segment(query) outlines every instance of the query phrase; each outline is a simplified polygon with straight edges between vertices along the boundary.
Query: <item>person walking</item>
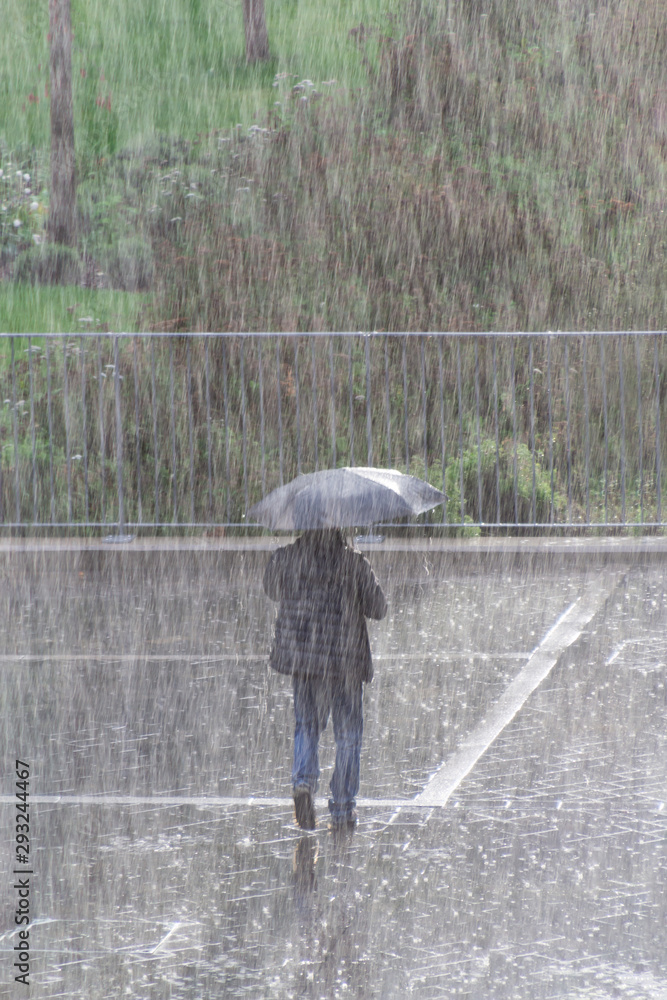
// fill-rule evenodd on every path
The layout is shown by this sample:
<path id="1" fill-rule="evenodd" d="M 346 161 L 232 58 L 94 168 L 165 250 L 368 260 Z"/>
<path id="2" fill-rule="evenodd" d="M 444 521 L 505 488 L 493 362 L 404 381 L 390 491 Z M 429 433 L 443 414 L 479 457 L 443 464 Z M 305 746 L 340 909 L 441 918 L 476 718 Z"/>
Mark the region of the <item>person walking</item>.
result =
<path id="1" fill-rule="evenodd" d="M 292 676 L 295 720 L 294 753 L 292 780 L 296 821 L 303 830 L 316 828 L 314 800 L 320 774 L 318 750 L 320 736 L 332 715 L 336 749 L 335 769 L 330 784 L 329 812 L 332 828 L 355 825 L 363 726 L 363 684 L 372 680 L 373 670 L 366 618 L 382 619 L 387 611 L 386 598 L 366 557 L 346 544 L 340 529 L 307 530 L 293 543 L 274 552 L 266 568 L 263 583 L 266 594 L 279 605 L 269 663 L 276 672 Z"/>

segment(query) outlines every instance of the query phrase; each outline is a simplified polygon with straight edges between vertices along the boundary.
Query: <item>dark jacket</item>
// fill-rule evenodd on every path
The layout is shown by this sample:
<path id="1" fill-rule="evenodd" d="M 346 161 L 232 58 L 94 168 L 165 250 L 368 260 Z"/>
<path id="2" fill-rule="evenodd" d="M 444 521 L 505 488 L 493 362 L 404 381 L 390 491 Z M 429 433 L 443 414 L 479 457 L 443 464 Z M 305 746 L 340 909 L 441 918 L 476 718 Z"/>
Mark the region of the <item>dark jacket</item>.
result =
<path id="1" fill-rule="evenodd" d="M 264 575 L 264 590 L 270 598 L 279 602 L 274 641 L 270 656 L 270 666 L 280 673 L 316 677 L 354 675 L 365 681 L 372 680 L 373 670 L 365 616 L 380 619 L 386 614 L 387 606 L 383 592 L 367 559 L 360 553 L 347 546 L 340 531 L 307 532 L 290 545 L 280 549 L 272 555 Z"/>

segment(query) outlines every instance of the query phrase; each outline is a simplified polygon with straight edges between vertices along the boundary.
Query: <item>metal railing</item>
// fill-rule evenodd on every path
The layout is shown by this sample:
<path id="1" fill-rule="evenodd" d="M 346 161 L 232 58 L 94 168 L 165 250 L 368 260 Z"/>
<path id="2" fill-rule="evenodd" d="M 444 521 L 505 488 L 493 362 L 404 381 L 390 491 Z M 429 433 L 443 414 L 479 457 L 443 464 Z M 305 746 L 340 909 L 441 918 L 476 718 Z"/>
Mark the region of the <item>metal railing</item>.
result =
<path id="1" fill-rule="evenodd" d="M 342 464 L 397 467 L 445 487 L 448 501 L 418 522 L 450 528 L 664 528 L 665 408 L 667 339 L 662 333 L 530 334 L 377 334 L 119 335 L 85 333 L 74 335 L 0 336 L 0 524 L 7 529 L 84 529 L 107 531 L 248 527 L 247 510 L 257 499 L 299 473 Z"/>

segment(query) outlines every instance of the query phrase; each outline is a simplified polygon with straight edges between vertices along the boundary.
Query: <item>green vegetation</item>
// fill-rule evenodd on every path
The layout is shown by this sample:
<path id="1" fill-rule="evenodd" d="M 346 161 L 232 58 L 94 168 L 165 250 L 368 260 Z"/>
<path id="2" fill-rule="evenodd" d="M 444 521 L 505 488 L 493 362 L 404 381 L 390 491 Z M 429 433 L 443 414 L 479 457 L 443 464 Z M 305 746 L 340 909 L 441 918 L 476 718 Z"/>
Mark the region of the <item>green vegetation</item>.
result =
<path id="1" fill-rule="evenodd" d="M 7 283 L 0 286 L 0 330 L 10 333 L 32 332 L 53 333 L 90 330 L 131 332 L 141 328 L 138 324 L 141 305 L 144 296 L 109 290 L 97 290 L 69 285 L 61 286 L 48 286 L 20 283 Z M 0 341 L 0 352 L 6 357 L 8 347 L 6 342 Z"/>
<path id="2" fill-rule="evenodd" d="M 667 243 L 667 32 L 661 0 L 615 0 L 568 7 L 530 0 L 478 0 L 458 5 L 412 0 L 390 14 L 383 3 L 269 3 L 272 65 L 247 70 L 244 63 L 240 3 L 214 8 L 198 0 L 130 5 L 119 0 L 114 6 L 74 5 L 81 252 L 114 287 L 133 290 L 124 261 L 136 253 L 153 302 L 145 324 L 169 329 L 276 330 L 340 329 L 429 330 L 659 329 L 665 327 Z M 20 251 L 43 237 L 46 196 L 45 12 L 41 3 L 1 1 L 17 31 L 3 38 L 1 133 L 4 212 L 0 221 L 1 261 L 8 276 Z"/>
<path id="3" fill-rule="evenodd" d="M 145 0 L 141 4 L 125 0 L 72 0 L 75 127 L 79 155 L 87 160 L 142 146 L 156 132 L 190 141 L 243 122 L 246 128 L 272 111 L 280 98 L 273 86 L 274 76 L 286 74 L 291 83 L 309 78 L 315 81 L 331 81 L 325 89 L 348 92 L 367 83 L 366 69 L 353 30 L 364 24 L 362 32 L 388 25 L 386 14 L 396 7 L 388 0 L 346 0 L 324 4 L 316 0 L 273 0 L 265 5 L 272 57 L 266 65 L 246 67 L 241 0 Z M 12 29 L 3 31 L 0 42 L 0 136 L 7 150 L 46 148 L 49 142 L 48 65 L 48 5 L 39 0 L 0 0 L 0 22 Z"/>
<path id="4" fill-rule="evenodd" d="M 332 101 L 295 104 L 290 125 L 231 148 L 214 161 L 200 200 L 183 201 L 187 189 L 177 186 L 164 209 L 150 218 L 152 237 L 162 248 L 165 282 L 156 289 L 157 320 L 185 328 L 244 329 L 512 330 L 660 328 L 665 325 L 667 242 L 665 206 L 667 130 L 661 104 L 667 83 L 667 41 L 658 5 L 649 3 L 632 19 L 625 3 L 602 4 L 594 20 L 575 7 L 567 13 L 521 0 L 500 0 L 488 5 L 471 3 L 456 7 L 451 26 L 420 5 L 402 34 L 381 40 L 378 70 L 369 72 L 372 86 L 344 106 Z M 166 214 L 183 218 L 184 226 L 174 227 Z"/>
<path id="5" fill-rule="evenodd" d="M 74 4 L 76 122 L 80 243 L 74 259 L 45 244 L 48 191 L 47 13 L 42 0 L 0 0 L 1 20 L 16 27 L 0 39 L 0 327 L 18 332 L 83 329 L 79 321 L 91 316 L 98 329 L 185 331 L 319 331 L 659 330 L 667 328 L 667 30 L 662 0 L 597 0 L 585 5 L 529 0 L 471 0 L 456 4 L 433 0 L 320 2 L 287 0 L 267 3 L 272 61 L 261 68 L 244 66 L 241 1 L 213 6 L 198 0 Z M 610 402 L 606 418 L 599 359 L 590 355 L 586 387 L 580 361 L 569 366 L 572 413 L 569 448 L 563 406 L 547 428 L 546 357 L 533 360 L 532 380 L 538 430 L 533 441 L 527 412 L 532 367 L 523 348 L 499 347 L 499 422 L 496 426 L 489 359 L 480 347 L 481 425 L 474 423 L 475 358 L 462 349 L 463 419 L 459 426 L 455 356 L 446 357 L 447 430 L 444 481 L 458 520 L 463 478 L 464 518 L 478 519 L 480 471 L 483 512 L 514 520 L 516 481 L 518 516 L 561 520 L 652 518 L 657 500 L 649 461 L 657 392 L 664 398 L 667 375 L 664 340 L 658 352 L 659 389 L 655 390 L 650 342 L 638 372 L 632 341 L 608 355 L 608 388 L 625 375 L 624 406 Z M 244 480 L 238 343 L 229 351 L 229 422 L 224 421 L 221 357 L 214 358 L 211 391 L 215 518 L 235 520 L 262 485 L 257 434 L 250 443 Z M 373 341 L 374 459 L 424 468 L 436 484 L 444 482 L 438 402 L 429 389 L 427 457 L 424 461 L 419 412 L 411 414 L 407 457 L 402 442 L 401 348 L 391 347 L 391 414 L 397 425 L 384 443 L 383 353 Z M 177 497 L 189 497 L 189 429 L 185 345 L 173 351 L 179 413 L 174 430 L 179 471 L 171 481 L 165 443 L 157 492 L 162 508 L 175 481 Z M 148 345 L 138 352 L 140 470 L 145 509 L 154 486 Z M 192 474 L 207 481 L 201 347 L 191 357 L 195 442 Z M 348 461 L 349 403 L 344 360 L 334 406 L 339 440 L 336 462 Z M 302 414 L 310 407 L 307 358 L 300 371 L 283 359 L 281 377 L 286 399 L 302 379 Z M 156 392 L 166 421 L 172 374 L 164 350 L 156 362 Z M 12 419 L 2 425 L 5 508 L 11 496 Z M 102 512 L 105 471 L 90 468 L 89 508 Z M 590 483 L 585 489 L 584 392 L 590 392 Z M 354 414 L 356 460 L 364 460 L 365 408 Z M 265 449 L 267 484 L 275 486 L 279 459 L 276 440 Z M 365 397 L 364 360 L 357 344 L 353 360 L 355 395 Z M 554 399 L 564 400 L 565 358 L 554 356 Z M 259 399 L 256 375 L 247 382 L 247 404 L 256 426 Z M 411 400 L 419 400 L 420 362 L 408 361 Z M 436 386 L 437 356 L 427 343 L 426 374 Z M 286 476 L 297 469 L 293 437 L 284 456 Z M 639 393 L 647 400 L 642 420 L 630 426 Z M 125 353 L 125 392 L 133 381 L 133 357 Z M 140 503 L 128 466 L 128 507 Z M 136 447 L 137 427 L 127 425 L 127 455 Z M 334 456 L 322 432 L 320 465 Z M 315 455 L 304 430 L 304 465 Z M 275 418 L 276 388 L 264 400 Z M 515 385 L 516 417 L 506 387 Z M 205 495 L 197 519 L 209 517 Z"/>
<path id="6" fill-rule="evenodd" d="M 275 486 L 315 467 L 375 464 L 408 470 L 441 488 L 444 480 L 447 496 L 446 521 L 474 526 L 480 523 L 651 523 L 657 520 L 656 443 L 656 370 L 667 365 L 667 338 L 569 338 L 506 341 L 404 338 L 306 338 L 175 338 L 123 338 L 118 342 L 125 512 L 127 521 L 190 523 L 243 523 L 246 508 Z M 113 338 L 62 338 L 15 338 L 13 360 L 6 339 L 0 375 L 1 508 L 8 520 L 14 517 L 17 487 L 23 520 L 97 522 L 117 519 L 117 454 Z M 367 439 L 366 347 L 370 365 L 371 457 Z M 661 435 L 662 518 L 667 491 L 667 457 Z M 34 404 L 36 478 L 33 482 L 31 390 Z M 442 507 L 421 520 L 442 524 Z M 659 389 L 664 411 L 664 379 Z"/>

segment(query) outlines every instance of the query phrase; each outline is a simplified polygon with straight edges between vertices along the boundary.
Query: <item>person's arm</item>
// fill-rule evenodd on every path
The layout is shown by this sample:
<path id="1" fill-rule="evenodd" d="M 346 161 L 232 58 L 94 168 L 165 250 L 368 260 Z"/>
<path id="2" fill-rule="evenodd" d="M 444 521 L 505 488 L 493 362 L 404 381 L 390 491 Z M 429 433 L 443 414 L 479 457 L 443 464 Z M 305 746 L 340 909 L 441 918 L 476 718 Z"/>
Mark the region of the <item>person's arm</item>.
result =
<path id="1" fill-rule="evenodd" d="M 367 617 L 380 620 L 385 617 L 387 610 L 387 601 L 375 574 L 368 560 L 358 553 L 360 570 L 359 579 L 359 590 L 363 614 Z"/>
<path id="2" fill-rule="evenodd" d="M 267 565 L 264 573 L 263 582 L 264 591 L 270 599 L 277 601 L 281 601 L 283 586 L 283 570 L 282 561 L 280 550 L 273 553 Z"/>

